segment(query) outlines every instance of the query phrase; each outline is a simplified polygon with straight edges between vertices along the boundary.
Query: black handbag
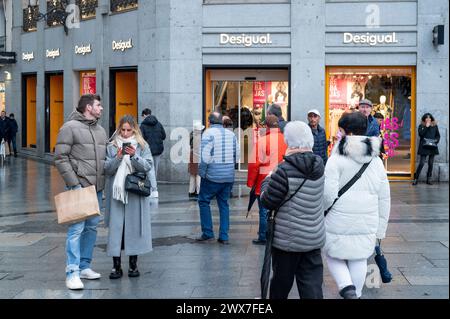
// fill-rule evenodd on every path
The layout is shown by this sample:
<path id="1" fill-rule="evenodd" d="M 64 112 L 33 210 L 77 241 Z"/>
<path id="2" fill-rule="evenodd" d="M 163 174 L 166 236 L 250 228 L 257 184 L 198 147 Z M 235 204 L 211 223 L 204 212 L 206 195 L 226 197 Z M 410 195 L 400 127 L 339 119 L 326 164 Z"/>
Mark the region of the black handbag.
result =
<path id="1" fill-rule="evenodd" d="M 134 173 L 127 175 L 125 181 L 125 190 L 132 193 L 137 194 L 137 195 L 146 197 L 150 196 L 151 192 L 151 186 L 150 182 L 147 178 L 147 177 L 146 173 L 140 172 L 134 172 Z"/>
<path id="2" fill-rule="evenodd" d="M 422 146 L 423 148 L 432 149 L 436 149 L 437 147 L 437 140 L 435 139 L 424 138 L 424 141 Z"/>

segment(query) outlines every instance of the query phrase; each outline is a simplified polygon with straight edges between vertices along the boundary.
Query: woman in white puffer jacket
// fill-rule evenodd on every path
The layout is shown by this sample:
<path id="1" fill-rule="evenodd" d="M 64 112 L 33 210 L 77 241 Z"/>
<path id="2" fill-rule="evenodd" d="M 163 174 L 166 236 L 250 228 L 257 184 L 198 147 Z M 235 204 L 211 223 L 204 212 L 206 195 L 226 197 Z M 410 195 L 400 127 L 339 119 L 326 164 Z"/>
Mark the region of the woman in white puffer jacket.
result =
<path id="1" fill-rule="evenodd" d="M 327 215 L 325 220 L 326 236 L 326 243 L 323 249 L 326 255 L 329 270 L 336 282 L 342 297 L 346 299 L 360 298 L 367 271 L 367 259 L 373 254 L 377 239 L 381 239 L 385 237 L 390 211 L 390 190 L 386 172 L 379 155 L 381 141 L 380 137 L 370 137 L 364 136 L 367 126 L 367 120 L 360 112 L 345 114 L 339 121 L 339 126 L 344 136 L 334 148 L 325 169 L 324 207 L 329 208 L 337 197 L 339 191 L 346 183 L 352 179 L 365 163 L 371 162 L 360 178 L 336 202 Z"/>

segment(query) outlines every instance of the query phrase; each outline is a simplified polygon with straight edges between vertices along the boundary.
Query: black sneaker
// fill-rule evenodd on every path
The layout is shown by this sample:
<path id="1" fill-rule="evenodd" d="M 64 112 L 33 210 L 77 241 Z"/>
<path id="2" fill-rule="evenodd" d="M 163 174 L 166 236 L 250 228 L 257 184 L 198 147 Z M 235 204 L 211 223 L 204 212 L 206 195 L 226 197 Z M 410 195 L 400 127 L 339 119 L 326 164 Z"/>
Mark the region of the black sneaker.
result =
<path id="1" fill-rule="evenodd" d="M 194 240 L 202 242 L 203 241 L 210 241 L 214 239 L 214 237 L 208 237 L 204 235 L 202 235 L 198 237 Z"/>
<path id="2" fill-rule="evenodd" d="M 227 240 L 223 240 L 219 238 L 217 241 L 219 243 L 225 245 L 229 245 L 229 241 Z"/>
<path id="3" fill-rule="evenodd" d="M 266 245 L 266 241 L 265 240 L 255 239 L 251 241 L 253 242 L 252 243 L 256 245 Z"/>

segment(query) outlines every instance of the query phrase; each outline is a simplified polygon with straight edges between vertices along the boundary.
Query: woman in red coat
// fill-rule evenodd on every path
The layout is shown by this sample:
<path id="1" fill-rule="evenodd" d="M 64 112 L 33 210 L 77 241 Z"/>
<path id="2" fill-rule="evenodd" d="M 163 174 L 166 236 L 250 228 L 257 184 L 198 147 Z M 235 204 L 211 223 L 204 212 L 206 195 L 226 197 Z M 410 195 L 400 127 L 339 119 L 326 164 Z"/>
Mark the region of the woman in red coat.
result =
<path id="1" fill-rule="evenodd" d="M 261 185 L 266 176 L 281 162 L 286 151 L 287 147 L 284 141 L 284 137 L 279 128 L 278 118 L 273 115 L 268 115 L 265 120 L 266 127 L 265 134 L 260 135 L 255 144 L 249 161 L 248 170 L 247 186 L 255 189 L 255 194 L 257 197 L 259 209 L 259 225 L 258 238 L 252 241 L 254 244 L 261 245 L 265 245 L 266 241 L 267 221 L 267 210 L 262 205 L 260 199 Z"/>

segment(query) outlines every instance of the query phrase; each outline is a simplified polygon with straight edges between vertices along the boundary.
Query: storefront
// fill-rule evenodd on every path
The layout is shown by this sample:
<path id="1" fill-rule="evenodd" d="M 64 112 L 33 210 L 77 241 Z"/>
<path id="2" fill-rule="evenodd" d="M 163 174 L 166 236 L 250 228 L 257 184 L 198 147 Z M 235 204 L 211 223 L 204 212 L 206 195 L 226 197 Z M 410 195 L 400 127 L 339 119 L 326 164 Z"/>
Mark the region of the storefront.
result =
<path id="1" fill-rule="evenodd" d="M 0 82 L 0 112 L 5 110 L 5 84 L 4 82 Z"/>
<path id="2" fill-rule="evenodd" d="M 373 103 L 372 115 L 379 119 L 380 129 L 386 153 L 384 157 L 384 165 L 389 175 L 397 179 L 402 178 L 409 179 L 414 172 L 415 154 L 415 82 L 415 67 L 348 67 L 344 66 L 334 67 L 329 66 L 326 70 L 326 84 L 327 88 L 326 105 L 326 132 L 331 143 L 330 150 L 338 138 L 338 128 L 337 124 L 343 113 L 358 109 L 359 100 L 368 99 Z"/>
<path id="3" fill-rule="evenodd" d="M 247 169 L 248 161 L 248 157 L 251 152 L 251 148 L 254 142 L 254 134 L 255 130 L 264 126 L 264 121 L 269 106 L 275 103 L 281 107 L 284 120 L 289 118 L 289 68 L 265 69 L 254 69 L 242 67 L 238 69 L 222 68 L 205 68 L 205 99 L 205 109 L 203 113 L 205 117 L 215 110 L 225 116 L 229 116 L 233 123 L 233 129 L 236 133 L 240 147 L 242 160 L 238 164 L 237 169 L 242 171 Z M 206 118 L 205 120 L 206 125 L 208 125 Z"/>
<path id="4" fill-rule="evenodd" d="M 186 1 L 160 1 L 157 6 L 134 2 L 126 11 L 120 6 L 102 6 L 90 11 L 77 28 L 71 28 L 66 35 L 62 26 L 47 26 L 37 23 L 26 30 L 15 18 L 13 49 L 19 57 L 17 64 L 11 66 L 11 80 L 5 81 L 7 113 L 15 113 L 20 129 L 22 144 L 19 154 L 52 162 L 55 138 L 63 119 L 67 119 L 82 94 L 95 92 L 101 96 L 104 110 L 99 123 L 112 135 L 122 115 L 131 114 L 141 123 L 141 111 L 148 106 L 167 132 L 158 179 L 173 182 L 184 182 L 187 178 L 186 154 L 181 161 L 173 161 L 172 152 L 179 141 L 178 128 L 190 132 L 194 122 L 201 121 L 206 127 L 208 115 L 214 110 L 230 117 L 240 144 L 242 161 L 236 167 L 239 181 L 244 180 L 255 131 L 264 121 L 269 104 L 276 103 L 282 106 L 283 117 L 287 120 L 307 121 L 307 111 L 314 108 L 322 114 L 320 125 L 325 128 L 332 145 L 336 142 L 337 122 L 341 113 L 355 108 L 359 100 L 366 97 L 374 103 L 374 115 L 379 112 L 386 153 L 384 164 L 392 180 L 411 179 L 417 164 L 417 127 L 423 114 L 429 112 L 438 119 L 441 138 L 433 172 L 433 180 L 448 180 L 448 42 L 432 41 L 435 25 L 444 25 L 447 33 L 448 23 L 442 13 L 447 3 L 443 0 L 376 1 L 372 3 L 357 1 L 309 1 L 298 0 L 255 1 L 207 1 L 192 2 Z M 24 12 L 24 22 L 31 21 L 20 2 L 13 2 L 15 15 L 19 16 Z M 39 12 L 47 12 L 46 2 L 39 2 Z"/>

